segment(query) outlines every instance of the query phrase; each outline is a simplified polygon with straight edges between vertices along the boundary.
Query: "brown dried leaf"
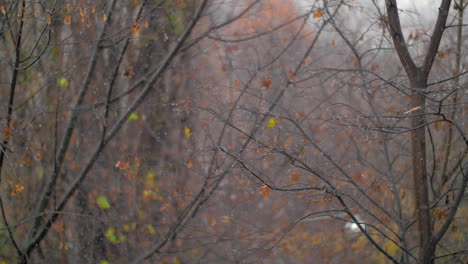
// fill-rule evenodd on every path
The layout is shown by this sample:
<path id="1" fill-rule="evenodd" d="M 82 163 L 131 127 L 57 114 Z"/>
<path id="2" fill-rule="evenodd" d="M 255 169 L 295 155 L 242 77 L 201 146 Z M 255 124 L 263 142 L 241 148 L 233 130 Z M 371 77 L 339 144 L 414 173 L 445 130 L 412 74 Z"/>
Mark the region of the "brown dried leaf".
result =
<path id="1" fill-rule="evenodd" d="M 260 188 L 260 192 L 262 196 L 266 198 L 269 195 L 270 191 L 269 187 L 267 185 L 263 184 Z"/>

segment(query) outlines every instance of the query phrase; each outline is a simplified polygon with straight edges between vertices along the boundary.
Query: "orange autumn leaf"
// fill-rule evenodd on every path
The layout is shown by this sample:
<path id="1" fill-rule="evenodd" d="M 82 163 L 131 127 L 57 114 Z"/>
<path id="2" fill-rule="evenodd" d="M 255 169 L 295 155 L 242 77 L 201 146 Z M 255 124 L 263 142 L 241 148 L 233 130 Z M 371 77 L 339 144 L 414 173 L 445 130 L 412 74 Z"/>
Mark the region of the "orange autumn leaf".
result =
<path id="1" fill-rule="evenodd" d="M 13 123 L 10 123 L 9 126 L 4 128 L 3 133 L 5 139 L 7 139 L 11 138 L 14 128 Z"/>
<path id="2" fill-rule="evenodd" d="M 139 158 L 138 157 L 134 157 L 134 161 L 135 167 L 139 168 L 141 166 L 141 162 Z"/>
<path id="3" fill-rule="evenodd" d="M 314 14 L 314 18 L 319 18 L 323 17 L 323 12 L 320 10 L 319 10 Z"/>
<path id="4" fill-rule="evenodd" d="M 260 188 L 260 192 L 263 197 L 267 197 L 269 195 L 270 191 L 269 187 L 267 185 L 263 184 Z"/>
<path id="5" fill-rule="evenodd" d="M 355 173 L 351 175 L 351 178 L 356 181 L 358 181 L 362 179 L 362 174 L 360 173 Z"/>
<path id="6" fill-rule="evenodd" d="M 290 80 L 294 80 L 295 76 L 294 72 L 290 69 L 288 71 Z"/>
<path id="7" fill-rule="evenodd" d="M 290 179 L 292 183 L 295 183 L 299 181 L 301 176 L 300 172 L 294 171 L 296 172 L 292 172 L 290 175 Z"/>
<path id="8" fill-rule="evenodd" d="M 130 164 L 129 163 L 129 162 L 118 161 L 115 166 L 120 169 L 123 170 L 124 170 L 128 169 Z"/>
<path id="9" fill-rule="evenodd" d="M 163 212 L 168 213 L 170 211 L 171 207 L 170 203 L 167 202 L 163 204 L 159 209 L 162 213 Z"/>
<path id="10" fill-rule="evenodd" d="M 141 23 L 140 25 L 140 23 L 138 23 L 134 24 L 131 28 L 131 33 L 133 37 L 135 37 L 139 36 L 140 32 Z"/>
<path id="11" fill-rule="evenodd" d="M 31 160 L 28 156 L 24 156 L 21 162 L 21 166 L 30 167 L 31 165 Z"/>
<path id="12" fill-rule="evenodd" d="M 262 81 L 262 87 L 268 88 L 272 88 L 272 81 L 268 79 L 264 78 Z"/>
<path id="13" fill-rule="evenodd" d="M 64 23 L 68 25 L 72 24 L 71 23 L 71 15 L 66 15 L 64 19 Z"/>
<path id="14" fill-rule="evenodd" d="M 133 67 L 129 67 L 124 71 L 123 76 L 126 78 L 131 78 L 135 75 L 135 71 L 134 71 Z"/>
<path id="15" fill-rule="evenodd" d="M 182 8 L 186 6 L 185 5 L 184 0 L 177 0 L 177 6 Z"/>
<path id="16" fill-rule="evenodd" d="M 42 148 L 38 148 L 35 152 L 34 155 L 34 159 L 37 161 L 41 161 L 43 157 L 44 153 L 44 150 Z"/>
<path id="17" fill-rule="evenodd" d="M 193 162 L 190 160 L 187 165 L 187 169 L 188 167 L 189 169 L 193 167 Z"/>
<path id="18" fill-rule="evenodd" d="M 211 216 L 209 220 L 210 224 L 210 226 L 215 226 L 217 222 L 216 218 L 213 216 Z"/>
<path id="19" fill-rule="evenodd" d="M 239 81 L 237 80 L 235 80 L 233 86 L 235 87 L 233 88 L 238 88 L 239 86 Z"/>
<path id="20" fill-rule="evenodd" d="M 378 64 L 374 64 L 371 66 L 371 70 L 373 71 L 377 71 L 381 69 L 381 66 Z"/>
<path id="21" fill-rule="evenodd" d="M 23 191 L 24 190 L 24 186 L 22 184 L 18 183 L 14 185 L 12 191 L 11 195 L 13 196 L 17 195 Z"/>
<path id="22" fill-rule="evenodd" d="M 442 59 L 446 58 L 449 54 L 449 53 L 445 51 L 441 51 L 437 53 L 437 57 L 438 59 Z"/>
<path id="23" fill-rule="evenodd" d="M 286 148 L 292 145 L 293 141 L 293 137 L 292 136 L 288 137 L 288 139 L 283 143 L 283 147 Z"/>

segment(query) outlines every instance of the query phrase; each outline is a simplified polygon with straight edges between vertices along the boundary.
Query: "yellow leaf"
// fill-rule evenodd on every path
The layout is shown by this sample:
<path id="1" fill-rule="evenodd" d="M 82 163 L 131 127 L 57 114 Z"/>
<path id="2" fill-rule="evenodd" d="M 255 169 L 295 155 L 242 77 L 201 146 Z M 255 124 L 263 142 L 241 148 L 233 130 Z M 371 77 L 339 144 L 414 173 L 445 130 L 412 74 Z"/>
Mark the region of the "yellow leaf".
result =
<path id="1" fill-rule="evenodd" d="M 319 18 L 323 17 L 323 12 L 320 10 L 319 10 L 314 14 L 314 18 Z"/>
<path id="2" fill-rule="evenodd" d="M 192 133 L 191 132 L 190 128 L 186 126 L 184 126 L 184 133 L 186 138 L 190 138 Z"/>
<path id="3" fill-rule="evenodd" d="M 225 224 L 231 224 L 232 222 L 232 218 L 229 216 L 223 216 L 223 218 L 222 222 Z"/>
<path id="4" fill-rule="evenodd" d="M 389 254 L 393 256 L 397 254 L 400 249 L 396 244 L 391 241 L 389 241 L 385 243 L 384 248 Z"/>
<path id="5" fill-rule="evenodd" d="M 276 126 L 277 120 L 273 118 L 270 118 L 268 122 L 267 127 L 272 128 L 274 128 Z"/>
<path id="6" fill-rule="evenodd" d="M 351 248 L 355 250 L 364 248 L 366 246 L 367 242 L 367 238 L 364 236 L 360 236 L 351 246 Z"/>
<path id="7" fill-rule="evenodd" d="M 1 5 L 0 9 L 1 9 L 2 14 L 6 15 L 4 14 L 6 14 L 6 10 L 5 5 Z"/>
<path id="8" fill-rule="evenodd" d="M 59 249 L 65 250 L 65 251 L 69 250 L 69 247 L 67 243 L 62 241 L 60 241 L 59 245 Z"/>
<path id="9" fill-rule="evenodd" d="M 59 77 L 58 84 L 60 88 L 65 88 L 69 86 L 69 83 L 66 78 L 62 77 L 60 79 Z"/>
<path id="10" fill-rule="evenodd" d="M 268 186 L 264 184 L 260 187 L 260 193 L 261 193 L 263 197 L 267 197 L 269 194 L 270 190 Z"/>
<path id="11" fill-rule="evenodd" d="M 107 20 L 107 14 L 103 14 L 102 18 L 102 22 L 106 22 Z M 93 11 L 92 13 L 94 13 Z"/>
<path id="12" fill-rule="evenodd" d="M 134 113 L 131 113 L 129 117 L 128 116 L 128 121 L 132 121 L 140 119 L 139 118 L 138 114 Z"/>
<path id="13" fill-rule="evenodd" d="M 156 174 L 152 172 L 148 172 L 146 176 L 145 183 L 146 185 L 153 186 L 155 184 L 155 180 L 154 179 L 156 175 Z"/>

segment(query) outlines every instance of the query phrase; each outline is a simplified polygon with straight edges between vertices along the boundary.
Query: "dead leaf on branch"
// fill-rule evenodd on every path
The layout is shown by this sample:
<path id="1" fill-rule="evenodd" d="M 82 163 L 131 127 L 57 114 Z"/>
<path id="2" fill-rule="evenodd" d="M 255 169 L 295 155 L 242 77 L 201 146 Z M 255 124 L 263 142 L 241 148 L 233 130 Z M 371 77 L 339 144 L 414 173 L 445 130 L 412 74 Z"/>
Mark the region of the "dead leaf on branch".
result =
<path id="1" fill-rule="evenodd" d="M 415 107 L 414 107 L 409 110 L 403 113 L 405 114 L 405 115 L 420 109 L 423 108 L 421 106 L 417 106 Z"/>
<path id="2" fill-rule="evenodd" d="M 129 167 L 130 163 L 128 162 L 118 161 L 115 166 L 120 169 L 123 170 L 127 170 Z"/>
<path id="3" fill-rule="evenodd" d="M 292 172 L 290 175 L 290 179 L 292 183 L 297 183 L 300 179 L 301 175 L 300 172 L 294 171 L 296 172 Z"/>
<path id="4" fill-rule="evenodd" d="M 314 14 L 314 18 L 319 18 L 323 17 L 323 12 L 320 10 L 316 11 L 316 13 Z"/>
<path id="5" fill-rule="evenodd" d="M 24 191 L 24 186 L 20 183 L 18 183 L 14 185 L 12 191 L 11 195 L 14 196 L 15 196 Z"/>
<path id="6" fill-rule="evenodd" d="M 14 126 L 12 122 L 8 125 L 10 126 L 5 127 L 3 133 L 5 139 L 10 139 L 12 135 L 14 130 Z"/>
<path id="7" fill-rule="evenodd" d="M 269 88 L 267 89 L 272 88 L 272 81 L 268 79 L 264 78 L 262 81 L 262 87 Z"/>
<path id="8" fill-rule="evenodd" d="M 260 192 L 262 196 L 266 198 L 269 195 L 270 191 L 269 187 L 267 185 L 263 184 L 260 188 Z"/>

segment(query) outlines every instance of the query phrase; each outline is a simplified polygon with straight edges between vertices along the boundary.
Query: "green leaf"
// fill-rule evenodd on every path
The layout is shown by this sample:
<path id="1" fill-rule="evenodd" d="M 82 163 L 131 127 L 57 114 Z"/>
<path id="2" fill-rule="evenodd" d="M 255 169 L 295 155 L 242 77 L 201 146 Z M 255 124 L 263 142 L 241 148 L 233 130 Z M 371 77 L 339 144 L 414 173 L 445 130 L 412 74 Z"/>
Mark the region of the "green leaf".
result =
<path id="1" fill-rule="evenodd" d="M 62 77 L 60 79 L 59 77 L 58 83 L 59 87 L 64 88 L 68 87 L 69 85 L 69 83 L 66 78 Z"/>
<path id="2" fill-rule="evenodd" d="M 178 9 L 175 13 L 170 15 L 170 22 L 174 32 L 176 35 L 180 35 L 184 30 L 184 26 L 182 22 L 183 14 L 182 10 Z"/>
<path id="3" fill-rule="evenodd" d="M 139 116 L 135 113 L 131 113 L 129 117 L 128 116 L 128 121 L 132 121 L 140 119 L 139 118 Z"/>
<path id="4" fill-rule="evenodd" d="M 115 233 L 115 229 L 114 228 L 110 228 L 106 230 L 105 234 L 104 234 L 107 239 L 113 244 L 119 243 L 118 242 L 118 241 L 117 237 Z"/>
<path id="5" fill-rule="evenodd" d="M 106 260 L 101 260 L 99 264 L 109 264 L 111 263 Z"/>
<path id="6" fill-rule="evenodd" d="M 97 198 L 97 203 L 100 208 L 105 209 L 110 209 L 111 207 L 109 202 L 105 196 L 102 195 Z"/>
<path id="7" fill-rule="evenodd" d="M 170 94 L 167 92 L 163 92 L 165 93 L 162 93 L 160 97 L 161 97 L 161 101 L 164 103 L 168 103 L 170 100 Z"/>
<path id="8" fill-rule="evenodd" d="M 135 231 L 136 229 L 136 224 L 137 223 L 133 222 L 129 224 L 124 224 L 123 227 L 123 231 L 126 232 Z"/>
<path id="9" fill-rule="evenodd" d="M 148 232 L 152 235 L 156 234 L 156 232 L 153 226 L 149 224 L 150 225 L 147 225 Z"/>

